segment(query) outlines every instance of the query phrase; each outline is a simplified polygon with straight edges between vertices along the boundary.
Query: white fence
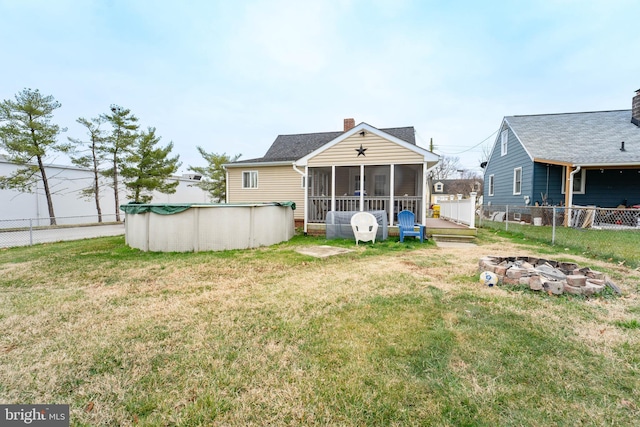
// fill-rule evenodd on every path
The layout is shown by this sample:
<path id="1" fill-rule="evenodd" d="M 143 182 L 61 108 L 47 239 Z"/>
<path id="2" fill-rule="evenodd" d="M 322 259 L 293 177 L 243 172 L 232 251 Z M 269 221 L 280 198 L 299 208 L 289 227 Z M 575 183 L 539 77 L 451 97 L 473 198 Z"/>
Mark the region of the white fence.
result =
<path id="1" fill-rule="evenodd" d="M 472 228 L 475 228 L 476 194 L 477 193 L 471 193 L 469 199 L 462 199 L 461 195 L 457 198 L 450 199 L 449 201 L 439 201 L 440 209 L 440 218 L 446 219 L 457 223 L 464 224 Z"/>

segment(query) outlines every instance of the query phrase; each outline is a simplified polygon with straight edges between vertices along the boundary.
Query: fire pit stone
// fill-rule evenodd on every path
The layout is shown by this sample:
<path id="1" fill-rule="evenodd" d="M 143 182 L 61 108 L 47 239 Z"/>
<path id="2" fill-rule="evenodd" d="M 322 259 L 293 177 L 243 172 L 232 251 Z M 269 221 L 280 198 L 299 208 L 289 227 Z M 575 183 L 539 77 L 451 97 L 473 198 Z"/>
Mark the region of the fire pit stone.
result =
<path id="1" fill-rule="evenodd" d="M 621 291 L 601 272 L 593 270 L 587 267 L 581 269 L 576 263 L 566 262 L 560 262 L 534 257 L 510 257 L 484 256 L 479 261 L 479 271 L 489 271 L 495 273 L 499 280 L 499 284 L 506 285 L 528 285 L 531 290 L 538 291 L 545 290 L 551 294 L 558 295 L 565 293 L 589 296 L 602 292 L 609 285 L 617 294 Z"/>

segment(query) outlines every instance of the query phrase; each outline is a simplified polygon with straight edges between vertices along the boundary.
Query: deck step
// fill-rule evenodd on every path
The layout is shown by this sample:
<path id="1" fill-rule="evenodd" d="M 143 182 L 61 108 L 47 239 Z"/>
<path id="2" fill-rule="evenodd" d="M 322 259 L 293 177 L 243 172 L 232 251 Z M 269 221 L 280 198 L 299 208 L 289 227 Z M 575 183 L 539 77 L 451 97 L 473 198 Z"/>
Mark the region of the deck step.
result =
<path id="1" fill-rule="evenodd" d="M 471 235 L 447 234 L 432 234 L 431 236 L 435 241 L 462 242 L 473 242 L 476 237 Z"/>

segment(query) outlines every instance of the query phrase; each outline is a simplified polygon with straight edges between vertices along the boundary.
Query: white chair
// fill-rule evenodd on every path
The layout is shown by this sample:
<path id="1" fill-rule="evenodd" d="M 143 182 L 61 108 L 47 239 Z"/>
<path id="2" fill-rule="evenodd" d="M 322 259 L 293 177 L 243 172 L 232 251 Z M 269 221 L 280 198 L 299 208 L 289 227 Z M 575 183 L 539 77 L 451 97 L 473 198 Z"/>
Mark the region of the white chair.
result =
<path id="1" fill-rule="evenodd" d="M 351 223 L 357 246 L 359 241 L 371 241 L 375 243 L 376 234 L 379 226 L 375 217 L 375 216 L 367 212 L 358 212 L 351 217 Z"/>

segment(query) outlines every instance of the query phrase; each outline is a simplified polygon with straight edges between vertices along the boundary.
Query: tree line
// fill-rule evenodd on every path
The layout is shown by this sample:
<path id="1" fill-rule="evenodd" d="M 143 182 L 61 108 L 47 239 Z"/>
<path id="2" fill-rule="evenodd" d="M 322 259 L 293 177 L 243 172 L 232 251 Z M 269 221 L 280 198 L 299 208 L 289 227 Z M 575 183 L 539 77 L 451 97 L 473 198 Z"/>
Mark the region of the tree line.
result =
<path id="1" fill-rule="evenodd" d="M 0 147 L 6 151 L 8 160 L 19 167 L 7 176 L 0 176 L 0 189 L 12 189 L 24 192 L 32 192 L 37 182 L 42 181 L 51 225 L 56 224 L 52 193 L 46 169 L 46 158 L 53 153 L 64 153 L 69 155 L 73 164 L 92 171 L 92 184 L 82 190 L 81 196 L 95 200 L 98 222 L 102 222 L 100 177 L 106 177 L 114 194 L 116 221 L 120 221 L 119 181 L 123 182 L 132 203 L 147 203 L 151 201 L 153 191 L 169 194 L 175 193 L 178 182 L 168 180 L 180 167 L 179 155 L 172 156 L 173 142 L 161 147 L 155 126 L 141 130 L 136 116 L 128 109 L 115 104 L 110 106 L 109 111 L 92 118 L 79 117 L 76 121 L 86 129 L 86 137 L 82 139 L 70 137 L 63 143 L 58 140 L 59 134 L 67 130 L 52 122 L 53 112 L 62 106 L 52 95 L 43 95 L 39 91 L 26 88 L 17 94 L 14 100 L 5 100 L 0 103 Z M 239 154 L 233 157 L 207 152 L 201 147 L 196 147 L 209 166 L 203 167 L 190 166 L 190 170 L 202 175 L 204 179 L 197 184 L 217 200 L 223 200 L 226 189 L 222 164 L 239 159 Z"/>

